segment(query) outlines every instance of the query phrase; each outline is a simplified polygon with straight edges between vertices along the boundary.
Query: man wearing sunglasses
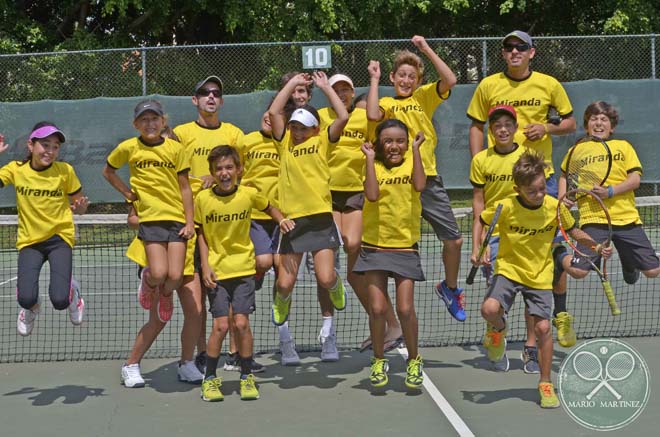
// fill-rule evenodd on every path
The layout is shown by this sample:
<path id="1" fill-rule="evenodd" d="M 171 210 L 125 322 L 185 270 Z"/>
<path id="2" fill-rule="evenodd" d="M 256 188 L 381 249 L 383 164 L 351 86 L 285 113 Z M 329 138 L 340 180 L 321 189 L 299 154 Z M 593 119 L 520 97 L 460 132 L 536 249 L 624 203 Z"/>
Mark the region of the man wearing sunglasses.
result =
<path id="1" fill-rule="evenodd" d="M 174 128 L 174 133 L 186 150 L 186 155 L 189 160 L 191 185 L 195 196 L 201 189 L 210 187 L 214 184 L 214 180 L 209 171 L 208 155 L 212 149 L 219 145 L 229 145 L 238 150 L 242 162 L 243 162 L 244 134 L 241 129 L 234 125 L 225 121 L 221 121 L 219 112 L 223 105 L 223 83 L 219 77 L 212 75 L 200 81 L 195 85 L 192 100 L 193 105 L 197 108 L 198 116 L 196 120 L 188 123 L 182 124 Z M 198 276 L 199 268 L 198 250 L 195 249 L 195 274 L 191 282 L 184 285 L 190 284 L 191 296 L 195 299 L 200 308 L 201 330 L 197 344 L 198 354 L 195 360 L 195 364 L 201 373 L 205 373 L 206 359 L 206 337 L 205 332 L 206 320 L 205 291 L 203 294 L 201 283 Z M 225 370 L 241 370 L 236 364 L 237 354 L 230 356 L 231 362 L 225 363 Z M 253 373 L 264 372 L 264 367 L 260 364 L 253 361 Z M 230 350 L 234 352 L 238 351 L 234 342 L 235 333 L 231 332 Z M 193 337 L 193 327 L 189 336 Z"/>
<path id="2" fill-rule="evenodd" d="M 213 184 L 213 178 L 209 173 L 209 167 L 207 159 L 209 152 L 218 145 L 229 145 L 234 147 L 242 154 L 244 133 L 240 129 L 232 124 L 219 119 L 219 112 L 223 105 L 223 83 L 217 76 L 209 76 L 196 84 L 192 98 L 192 103 L 196 106 L 198 113 L 197 120 L 177 126 L 174 132 L 186 149 L 190 162 L 190 175 L 202 179 L 204 189 Z"/>
<path id="3" fill-rule="evenodd" d="M 532 70 L 530 64 L 536 53 L 532 38 L 526 32 L 515 30 L 505 36 L 502 41 L 501 53 L 506 65 L 506 70 L 486 77 L 477 86 L 467 111 L 467 115 L 471 120 L 469 135 L 470 156 L 476 155 L 484 147 L 484 129 L 489 109 L 498 105 L 514 106 L 517 114 L 518 128 L 514 136 L 514 142 L 521 146 L 533 149 L 543 154 L 549 167 L 546 173 L 547 193 L 556 198 L 558 194 L 558 184 L 552 163 L 552 135 L 565 135 L 575 132 L 576 126 L 572 106 L 564 89 L 558 80 L 551 76 Z M 556 276 L 553 288 L 555 322 L 558 329 L 558 339 L 561 346 L 569 347 L 575 344 L 575 334 L 572 327 L 572 316 L 566 311 L 566 273 Z M 536 352 L 533 325 L 528 322 L 528 338 L 525 344 L 525 352 L 530 349 L 530 356 L 535 357 Z M 539 367 L 524 357 L 525 365 L 524 371 L 528 373 L 537 373 Z M 488 147 L 493 146 L 495 141 L 489 129 Z M 559 117 L 549 116 L 556 112 Z"/>

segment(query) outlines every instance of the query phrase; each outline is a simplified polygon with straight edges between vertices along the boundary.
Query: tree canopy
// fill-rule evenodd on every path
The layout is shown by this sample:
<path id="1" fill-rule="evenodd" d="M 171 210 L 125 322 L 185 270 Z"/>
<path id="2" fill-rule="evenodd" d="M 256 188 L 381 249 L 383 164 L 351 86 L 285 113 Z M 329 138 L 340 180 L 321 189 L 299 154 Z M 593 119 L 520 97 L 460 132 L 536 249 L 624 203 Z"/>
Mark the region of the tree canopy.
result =
<path id="1" fill-rule="evenodd" d="M 431 37 L 499 36 L 515 28 L 526 30 L 535 35 L 577 35 L 643 33 L 659 32 L 660 26 L 660 3 L 656 0 L 510 0 L 500 1 L 478 0 L 298 0 L 294 1 L 262 0 L 22 0 L 12 1 L 0 0 L 0 53 L 9 53 L 144 46 L 206 44 L 242 42 L 381 39 L 407 38 L 416 33 Z"/>

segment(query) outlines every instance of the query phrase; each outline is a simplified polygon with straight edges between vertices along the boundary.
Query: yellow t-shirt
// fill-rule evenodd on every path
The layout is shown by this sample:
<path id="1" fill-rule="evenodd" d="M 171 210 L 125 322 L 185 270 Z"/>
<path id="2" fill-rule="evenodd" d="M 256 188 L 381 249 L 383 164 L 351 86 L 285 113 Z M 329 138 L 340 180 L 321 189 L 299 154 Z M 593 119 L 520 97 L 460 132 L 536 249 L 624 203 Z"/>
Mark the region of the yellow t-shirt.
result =
<path id="1" fill-rule="evenodd" d="M 18 215 L 18 234 L 16 246 L 19 250 L 24 247 L 48 240 L 55 235 L 59 235 L 66 243 L 73 247 L 74 243 L 74 230 L 73 217 L 68 197 L 77 193 L 81 190 L 81 184 L 72 166 L 64 162 L 55 162 L 47 168 L 42 170 L 35 170 L 31 168 L 30 162 L 13 161 L 0 168 L 0 185 L 5 186 L 11 184 L 15 186 Z"/>
<path id="2" fill-rule="evenodd" d="M 361 108 L 355 108 L 351 113 L 347 124 L 343 131 L 339 140 L 335 146 L 329 150 L 328 164 L 330 169 L 330 189 L 334 191 L 363 191 L 362 177 L 364 170 L 365 158 L 360 146 L 369 139 L 369 125 L 366 114 L 366 110 Z M 322 131 L 327 129 L 337 117 L 336 112 L 331 108 L 327 107 L 319 110 Z"/>
<path id="3" fill-rule="evenodd" d="M 185 160 L 184 150 L 181 144 L 168 138 L 156 145 L 146 145 L 139 138 L 135 137 L 120 143 L 110 154 L 107 159 L 107 164 L 111 167 L 117 169 L 128 163 L 131 189 L 135 192 L 140 201 L 137 206 L 137 212 L 140 223 L 165 220 L 185 223 L 185 218 L 181 191 L 178 180 L 178 174 L 188 172 L 189 167 Z"/>
<path id="4" fill-rule="evenodd" d="M 511 196 L 499 201 L 503 206 L 497 225 L 500 236 L 500 240 L 495 269 L 495 274 L 501 274 L 509 279 L 534 289 L 545 290 L 552 290 L 553 270 L 554 264 L 551 254 L 552 243 L 558 227 L 557 216 L 557 200 L 546 194 L 542 206 L 533 209 L 523 205 L 520 201 L 519 196 Z M 485 224 L 489 224 L 493 217 L 496 207 L 495 204 L 481 213 L 480 220 Z M 563 217 L 567 224 L 574 223 L 571 215 L 567 208 L 561 205 Z M 570 225 L 567 231 L 574 225 Z"/>
<path id="5" fill-rule="evenodd" d="M 363 227 L 362 242 L 370 245 L 391 248 L 409 248 L 418 242 L 420 238 L 421 210 L 420 193 L 415 190 L 412 181 L 413 159 L 405 159 L 401 165 L 388 169 L 379 161 L 375 161 L 375 170 L 380 192 L 379 199 L 375 203 L 365 199 L 363 214 Z"/>
<path id="6" fill-rule="evenodd" d="M 485 202 L 484 209 L 491 207 L 496 202 L 515 193 L 512 170 L 514 164 L 524 152 L 526 148 L 515 145 L 515 149 L 508 153 L 504 154 L 500 153 L 493 147 L 481 151 L 473 157 L 470 166 L 470 182 L 474 187 L 483 189 Z"/>
<path id="7" fill-rule="evenodd" d="M 612 157 L 612 164 L 609 175 L 602 185 L 607 186 L 619 184 L 626 180 L 629 173 L 636 172 L 642 175 L 642 165 L 632 145 L 624 140 L 611 139 L 607 141 Z M 639 213 L 635 205 L 635 197 L 633 191 L 602 199 L 610 214 L 612 225 L 642 224 Z M 568 157 L 575 148 L 571 160 L 578 159 L 582 164 L 580 171 L 588 172 L 590 168 L 594 168 L 595 174 L 605 174 L 601 167 L 605 164 L 603 158 L 605 154 L 603 146 L 598 142 L 586 141 L 570 148 L 563 160 L 561 166 L 562 172 L 565 173 L 568 163 Z M 595 216 L 591 213 L 581 213 L 580 226 L 590 223 L 606 224 L 607 220 L 604 213 Z M 600 208 L 592 208 L 586 207 L 585 202 L 590 202 L 587 196 L 582 201 L 578 200 L 578 206 L 586 208 L 590 211 L 601 211 Z M 591 189 L 593 185 L 581 186 L 578 180 L 578 188 Z"/>
<path id="8" fill-rule="evenodd" d="M 550 166 L 547 175 L 553 174 L 554 170 L 552 166 L 552 141 L 551 136 L 547 134 L 537 141 L 531 141 L 527 139 L 523 132 L 526 125 L 533 123 L 547 123 L 547 114 L 550 106 L 554 106 L 563 118 L 572 114 L 573 109 L 566 93 L 561 83 L 551 76 L 533 71 L 526 79 L 520 80 L 511 79 L 503 72 L 491 75 L 483 79 L 478 85 L 470 102 L 467 112 L 468 117 L 475 121 L 482 123 L 487 123 L 489 109 L 497 105 L 509 105 L 516 108 L 518 127 L 515 137 L 515 142 L 520 145 L 543 153 L 546 163 Z M 496 143 L 489 129 L 488 136 L 488 144 L 491 148 Z"/>
<path id="9" fill-rule="evenodd" d="M 263 195 L 268 198 L 271 205 L 277 207 L 278 205 L 277 193 L 279 172 L 280 168 L 280 155 L 274 140 L 271 136 L 265 134 L 259 131 L 249 133 L 245 136 L 244 145 L 244 172 L 241 181 L 241 185 L 254 187 Z M 271 217 L 262 211 L 257 209 L 252 209 L 252 219 L 259 220 L 271 220 Z"/>
<path id="10" fill-rule="evenodd" d="M 186 151 L 186 158 L 189 164 L 191 174 L 197 177 L 206 176 L 210 174 L 207 158 L 211 150 L 217 146 L 222 145 L 229 145 L 235 147 L 238 151 L 242 162 L 243 156 L 244 135 L 240 128 L 226 122 L 221 122 L 219 127 L 215 128 L 205 128 L 195 121 L 180 125 L 174 128 L 174 132 L 182 143 Z"/>
<path id="11" fill-rule="evenodd" d="M 286 134 L 281 142 L 276 141 L 280 155 L 281 163 L 278 185 L 279 204 L 281 210 L 285 216 L 292 219 L 316 214 L 332 212 L 331 194 L 329 186 L 330 174 L 327 159 L 328 149 L 330 145 L 327 130 L 323 130 L 319 135 L 313 136 L 301 144 L 294 146 L 290 135 Z"/>
<path id="12" fill-rule="evenodd" d="M 212 188 L 201 191 L 195 200 L 195 222 L 202 230 L 209 249 L 209 264 L 218 279 L 227 279 L 256 274 L 256 268 L 254 248 L 249 234 L 252 208 L 263 210 L 268 207 L 268 199 L 259 193 L 256 188 L 242 186 L 238 185 L 234 192 L 224 195 L 217 195 Z"/>
<path id="13" fill-rule="evenodd" d="M 425 140 L 420 149 L 426 176 L 433 176 L 437 175 L 435 150 L 438 142 L 436 132 L 432 120 L 433 115 L 437 107 L 450 96 L 450 91 L 441 96 L 438 92 L 439 81 L 423 85 L 416 89 L 410 97 L 382 97 L 379 102 L 380 107 L 384 114 L 384 119 L 392 118 L 399 119 L 407 125 L 409 130 L 409 150 L 407 156 L 411 157 L 411 146 L 416 135 L 419 131 L 423 131 Z"/>

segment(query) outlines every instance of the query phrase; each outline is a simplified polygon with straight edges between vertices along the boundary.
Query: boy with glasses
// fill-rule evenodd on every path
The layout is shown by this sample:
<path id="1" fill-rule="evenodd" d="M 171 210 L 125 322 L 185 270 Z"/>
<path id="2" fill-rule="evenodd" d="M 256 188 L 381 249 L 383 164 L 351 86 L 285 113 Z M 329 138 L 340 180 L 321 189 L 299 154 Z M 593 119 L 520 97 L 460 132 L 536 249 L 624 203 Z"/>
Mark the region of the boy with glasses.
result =
<path id="1" fill-rule="evenodd" d="M 529 34 L 519 30 L 514 30 L 505 36 L 502 41 L 501 53 L 506 65 L 506 70 L 486 77 L 477 86 L 467 111 L 467 115 L 472 122 L 469 132 L 470 150 L 472 157 L 484 148 L 484 130 L 490 108 L 497 105 L 509 105 L 515 108 L 518 121 L 518 129 L 513 140 L 519 145 L 542 153 L 547 166 L 546 173 L 547 194 L 557 198 L 558 186 L 552 163 L 552 135 L 564 135 L 572 133 L 576 130 L 576 124 L 571 103 L 563 87 L 558 80 L 551 76 L 532 70 L 530 64 L 536 53 L 536 49 Z M 566 275 L 558 270 L 553 286 L 554 308 L 554 322 L 558 329 L 558 341 L 562 347 L 572 347 L 575 343 L 575 333 L 572 327 L 572 317 L 566 310 Z M 532 348 L 536 344 L 531 317 L 527 317 L 528 339 L 525 345 Z M 489 133 L 488 148 L 494 144 L 494 137 Z M 548 117 L 556 109 L 560 119 Z"/>

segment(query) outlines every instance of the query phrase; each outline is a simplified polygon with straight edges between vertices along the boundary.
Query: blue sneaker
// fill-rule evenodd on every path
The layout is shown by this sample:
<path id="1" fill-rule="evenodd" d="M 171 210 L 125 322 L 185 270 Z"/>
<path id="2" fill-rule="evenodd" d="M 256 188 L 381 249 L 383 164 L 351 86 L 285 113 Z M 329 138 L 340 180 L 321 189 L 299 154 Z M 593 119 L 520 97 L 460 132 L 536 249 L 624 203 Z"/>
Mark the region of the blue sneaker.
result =
<path id="1" fill-rule="evenodd" d="M 453 291 L 447 286 L 444 280 L 435 286 L 435 292 L 444 302 L 451 315 L 458 321 L 462 322 L 466 320 L 466 314 L 463 305 L 463 288 L 457 288 Z"/>

